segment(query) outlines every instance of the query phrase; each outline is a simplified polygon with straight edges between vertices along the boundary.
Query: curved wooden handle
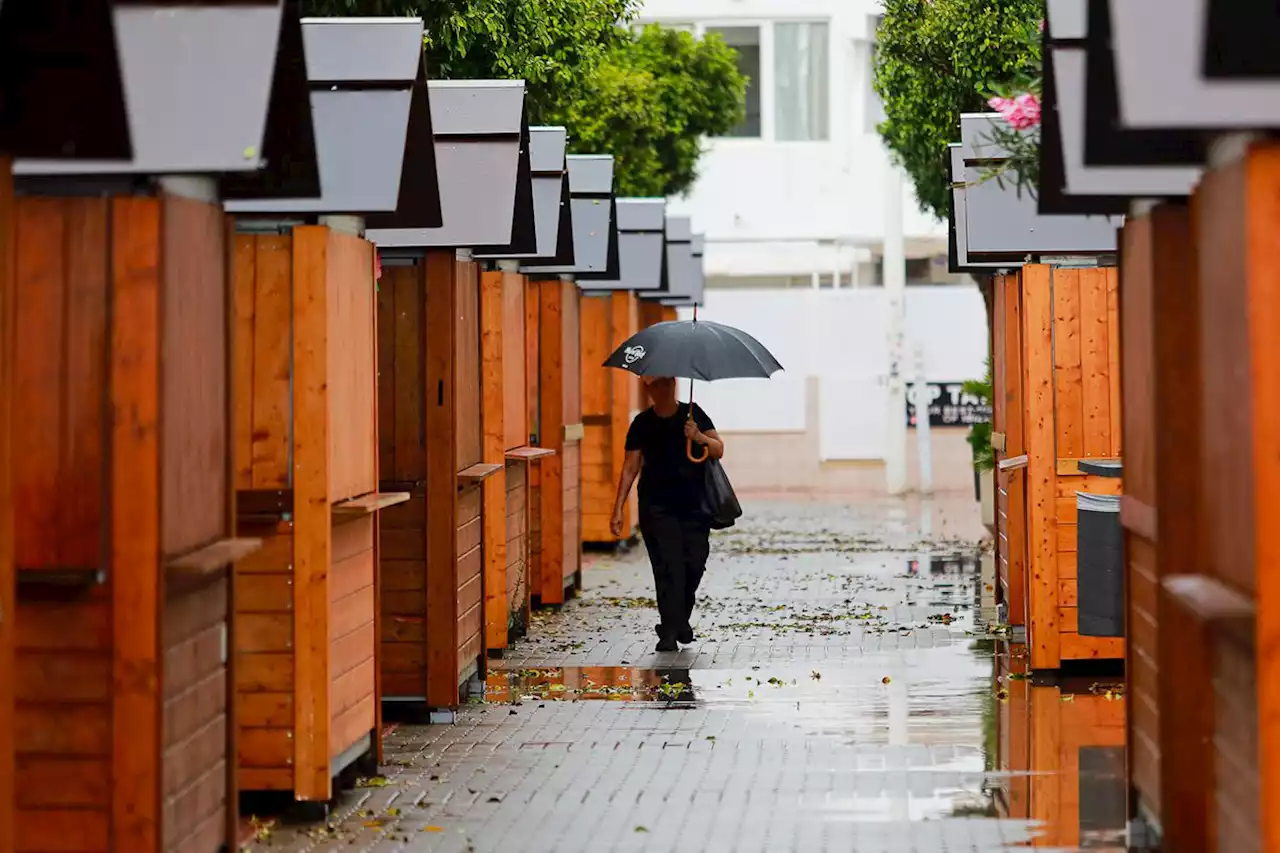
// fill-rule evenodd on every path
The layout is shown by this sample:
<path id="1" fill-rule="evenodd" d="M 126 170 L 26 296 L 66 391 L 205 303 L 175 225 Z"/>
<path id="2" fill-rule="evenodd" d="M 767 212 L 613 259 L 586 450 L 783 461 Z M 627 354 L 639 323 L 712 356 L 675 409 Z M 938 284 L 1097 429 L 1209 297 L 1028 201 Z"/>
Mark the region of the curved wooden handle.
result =
<path id="1" fill-rule="evenodd" d="M 695 457 L 693 453 L 693 444 L 692 439 L 686 439 L 686 453 L 689 460 L 695 463 L 703 463 L 709 458 L 709 447 L 704 445 L 702 448 L 702 453 L 701 457 Z"/>

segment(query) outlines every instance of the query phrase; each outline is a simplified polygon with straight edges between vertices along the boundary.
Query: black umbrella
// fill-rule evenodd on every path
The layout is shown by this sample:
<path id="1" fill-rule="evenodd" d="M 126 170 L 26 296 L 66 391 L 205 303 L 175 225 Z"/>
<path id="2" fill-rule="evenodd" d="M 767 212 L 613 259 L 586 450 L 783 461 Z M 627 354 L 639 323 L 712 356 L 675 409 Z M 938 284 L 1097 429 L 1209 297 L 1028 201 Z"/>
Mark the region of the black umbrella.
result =
<path id="1" fill-rule="evenodd" d="M 783 368 L 773 355 L 752 336 L 741 330 L 718 323 L 697 320 L 696 307 L 692 321 L 670 321 L 655 324 L 630 337 L 604 362 L 604 366 L 626 370 L 636 375 L 686 378 L 708 381 L 733 378 L 768 378 Z M 694 461 L 704 461 L 706 452 L 701 459 L 694 458 L 690 444 L 688 455 Z M 692 417 L 692 387 L 690 413 Z"/>

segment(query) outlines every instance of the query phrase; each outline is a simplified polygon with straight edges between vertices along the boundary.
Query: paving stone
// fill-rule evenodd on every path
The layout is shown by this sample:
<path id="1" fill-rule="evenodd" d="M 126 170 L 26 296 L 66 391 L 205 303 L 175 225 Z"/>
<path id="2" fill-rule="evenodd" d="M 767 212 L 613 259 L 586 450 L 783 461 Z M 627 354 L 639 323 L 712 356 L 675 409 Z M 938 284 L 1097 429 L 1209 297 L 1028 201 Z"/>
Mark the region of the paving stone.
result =
<path id="1" fill-rule="evenodd" d="M 491 663 L 488 703 L 461 707 L 454 725 L 400 725 L 385 741 L 387 786 L 344 794 L 335 813 L 333 838 L 307 827 L 277 826 L 268 844 L 252 844 L 253 852 L 364 851 L 371 853 L 580 853 L 606 851 L 741 853 L 823 853 L 993 853 L 1024 846 L 1036 831 L 1029 823 L 956 813 L 957 806 L 982 799 L 993 778 L 985 769 L 983 715 L 991 700 L 991 656 L 974 648 L 980 594 L 976 566 L 948 568 L 927 558 L 930 550 L 956 556 L 972 554 L 980 531 L 975 504 L 938 502 L 927 520 L 917 506 L 888 501 L 847 506 L 837 502 L 750 504 L 742 525 L 716 538 L 695 621 L 699 642 L 677 653 L 654 653 L 651 575 L 642 553 L 591 557 L 584 575 L 584 593 L 554 613 L 538 613 L 530 635 Z M 540 669 L 571 683 L 583 667 L 602 667 L 631 684 L 683 683 L 677 702 L 646 687 L 624 700 L 582 698 L 571 689 L 548 695 L 523 670 Z M 523 695 L 535 696 L 514 707 L 502 703 Z"/>

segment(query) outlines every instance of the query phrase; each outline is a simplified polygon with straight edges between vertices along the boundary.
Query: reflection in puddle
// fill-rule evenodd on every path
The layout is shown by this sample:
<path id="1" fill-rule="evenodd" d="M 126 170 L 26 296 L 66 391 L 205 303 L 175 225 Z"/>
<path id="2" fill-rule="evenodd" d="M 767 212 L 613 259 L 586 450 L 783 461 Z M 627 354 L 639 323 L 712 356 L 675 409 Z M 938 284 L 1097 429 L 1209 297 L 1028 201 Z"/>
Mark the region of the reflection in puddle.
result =
<path id="1" fill-rule="evenodd" d="M 994 662 L 997 705 L 994 735 L 998 776 L 992 791 L 999 816 L 1034 821 L 1041 829 L 1030 846 L 1119 852 L 1125 849 L 1126 800 L 1125 757 L 1125 702 L 1123 686 L 1103 680 L 1061 678 L 1058 684 L 1040 684 L 1028 678 L 1026 647 L 1002 643 Z"/>

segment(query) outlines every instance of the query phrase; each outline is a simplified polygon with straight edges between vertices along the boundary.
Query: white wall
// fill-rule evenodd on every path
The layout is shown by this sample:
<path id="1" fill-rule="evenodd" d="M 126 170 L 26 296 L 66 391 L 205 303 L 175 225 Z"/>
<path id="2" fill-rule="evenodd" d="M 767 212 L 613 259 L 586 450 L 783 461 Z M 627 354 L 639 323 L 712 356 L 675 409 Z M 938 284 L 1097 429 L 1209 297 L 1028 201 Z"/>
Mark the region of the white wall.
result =
<path id="1" fill-rule="evenodd" d="M 805 428 L 805 384 L 810 376 L 819 379 L 819 453 L 823 460 L 878 460 L 884 457 L 888 416 L 887 377 L 886 296 L 882 288 L 839 291 L 804 289 L 774 290 L 708 290 L 698 318 L 724 323 L 748 331 L 773 352 L 785 369 L 771 380 L 729 380 L 695 385 L 695 399 L 705 407 L 722 432 L 803 432 Z M 910 354 L 918 342 L 923 350 L 923 374 L 927 380 L 940 382 L 980 378 L 985 373 L 987 322 L 982 296 L 975 286 L 913 286 L 906 290 L 906 345 Z M 691 315 L 682 309 L 682 320 Z"/>

